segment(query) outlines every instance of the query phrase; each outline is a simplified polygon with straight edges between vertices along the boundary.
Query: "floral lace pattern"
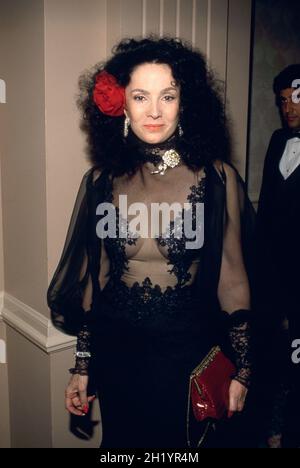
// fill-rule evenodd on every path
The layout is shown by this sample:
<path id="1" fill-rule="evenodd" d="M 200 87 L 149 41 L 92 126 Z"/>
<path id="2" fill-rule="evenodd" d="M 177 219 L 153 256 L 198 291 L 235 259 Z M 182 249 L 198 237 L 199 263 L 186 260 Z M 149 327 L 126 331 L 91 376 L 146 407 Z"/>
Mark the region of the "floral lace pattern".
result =
<path id="1" fill-rule="evenodd" d="M 248 388 L 250 385 L 252 371 L 251 340 L 251 330 L 250 321 L 245 318 L 240 317 L 238 320 L 233 316 L 240 311 L 236 311 L 229 318 L 229 322 L 231 322 L 229 326 L 229 336 L 230 340 L 235 356 L 235 362 L 237 369 L 237 373 L 234 378 L 246 387 Z"/>
<path id="2" fill-rule="evenodd" d="M 104 298 L 107 297 L 109 302 L 115 307 L 110 307 L 110 314 L 114 314 L 114 317 L 121 317 L 126 318 L 129 322 L 137 324 L 143 320 L 144 321 L 152 317 L 156 317 L 162 314 L 166 317 L 174 315 L 177 312 L 188 306 L 193 300 L 193 290 L 192 286 L 178 287 L 173 288 L 169 286 L 163 292 L 159 285 L 153 285 L 149 277 L 146 277 L 141 284 L 136 281 L 130 289 L 122 280 L 115 284 L 112 280 L 107 284 L 103 292 Z"/>
<path id="3" fill-rule="evenodd" d="M 82 352 L 86 353 L 90 352 L 91 344 L 91 333 L 89 330 L 87 325 L 84 325 L 82 329 L 78 334 L 77 339 L 77 343 L 76 352 Z M 71 374 L 88 375 L 88 373 L 90 358 L 88 357 L 80 357 L 76 356 L 75 367 L 69 370 Z"/>
<path id="4" fill-rule="evenodd" d="M 196 220 L 195 203 L 204 203 L 205 191 L 205 177 L 203 177 L 197 186 L 193 184 L 190 188 L 191 193 L 187 196 L 187 200 L 191 203 L 192 207 L 186 210 L 183 207 L 182 214 L 170 222 L 170 234 L 168 238 L 161 236 L 158 237 L 158 244 L 164 247 L 167 246 L 169 259 L 168 264 L 174 266 L 169 270 L 169 273 L 174 273 L 178 280 L 178 286 L 183 286 L 191 279 L 191 275 L 188 270 L 194 257 L 194 249 L 186 250 L 186 242 L 190 240 L 186 236 L 184 232 L 182 232 L 182 224 L 175 222 L 178 218 L 183 221 L 185 213 L 189 212 L 191 215 L 192 225 L 192 229 L 196 230 Z M 182 234 L 181 238 L 177 235 Z"/>
<path id="5" fill-rule="evenodd" d="M 122 279 L 122 275 L 125 270 L 130 271 L 129 263 L 126 253 L 126 245 L 135 245 L 139 237 L 133 237 L 129 230 L 126 238 L 118 237 L 120 215 L 119 208 L 115 206 L 116 212 L 116 218 L 117 234 L 116 238 L 105 238 L 104 242 L 106 250 L 110 260 L 110 278 L 104 289 L 109 301 L 115 305 L 114 310 L 116 315 L 121 308 L 123 317 L 125 312 L 123 306 L 126 302 L 126 310 L 130 315 L 130 320 L 137 322 L 142 319 L 161 313 L 172 314 L 176 310 L 180 309 L 192 299 L 192 285 L 186 284 L 191 278 L 191 273 L 188 271 L 194 258 L 199 255 L 199 249 L 186 249 L 186 242 L 194 239 L 187 239 L 183 230 L 183 222 L 185 214 L 184 207 L 179 216 L 182 223 L 178 223 L 178 217 L 171 221 L 167 229 L 168 237 L 165 237 L 166 232 L 155 238 L 157 244 L 167 249 L 167 257 L 166 262 L 170 267 L 167 272 L 176 276 L 177 280 L 175 287 L 167 286 L 164 292 L 159 284 L 153 284 L 148 276 L 141 281 L 136 281 L 130 288 Z M 192 205 L 187 211 L 192 211 L 191 216 L 193 229 L 195 229 L 195 203 L 203 203 L 205 194 L 205 176 L 196 185 L 192 185 L 187 199 Z M 113 203 L 112 181 L 110 180 L 106 192 L 105 201 Z M 181 237 L 178 236 L 178 229 L 181 229 Z"/>

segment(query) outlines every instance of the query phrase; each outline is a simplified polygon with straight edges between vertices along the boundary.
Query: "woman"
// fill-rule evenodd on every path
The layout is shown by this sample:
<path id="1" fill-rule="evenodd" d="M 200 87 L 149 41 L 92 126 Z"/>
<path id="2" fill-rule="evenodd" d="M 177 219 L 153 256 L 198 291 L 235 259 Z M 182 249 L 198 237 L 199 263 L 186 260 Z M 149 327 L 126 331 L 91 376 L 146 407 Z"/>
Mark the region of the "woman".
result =
<path id="1" fill-rule="evenodd" d="M 238 371 L 229 389 L 230 412 L 242 412 L 250 380 L 251 366 L 249 346 L 250 292 L 242 250 L 247 253 L 247 213 L 252 213 L 242 182 L 235 170 L 228 163 L 230 149 L 223 109 L 212 76 L 207 70 L 202 55 L 177 39 L 149 37 L 141 40 L 124 40 L 117 45 L 111 58 L 81 78 L 79 105 L 83 113 L 83 128 L 87 131 L 92 167 L 84 177 L 79 191 L 61 259 L 48 290 L 48 302 L 54 324 L 63 331 L 78 334 L 77 356 L 72 378 L 66 390 L 66 407 L 71 414 L 84 415 L 93 396 L 87 397 L 87 385 L 93 383 L 99 395 L 103 430 L 102 447 L 187 447 L 186 426 L 189 375 L 215 343 L 225 342 L 227 335 Z M 188 202 L 194 244 L 188 246 L 185 231 L 178 237 L 178 217 L 174 215 L 165 231 L 158 222 L 157 235 L 153 236 L 152 209 L 155 203 L 178 204 L 185 207 L 179 216 L 181 220 Z M 104 237 L 103 211 L 95 209 L 103 202 L 111 215 L 105 219 L 117 230 Z M 205 204 L 204 244 L 195 233 L 204 233 L 196 209 Z M 136 203 L 142 204 L 139 224 L 133 216 Z M 128 218 L 123 219 L 124 196 L 127 200 Z M 184 228 L 189 220 L 187 215 L 184 219 Z"/>

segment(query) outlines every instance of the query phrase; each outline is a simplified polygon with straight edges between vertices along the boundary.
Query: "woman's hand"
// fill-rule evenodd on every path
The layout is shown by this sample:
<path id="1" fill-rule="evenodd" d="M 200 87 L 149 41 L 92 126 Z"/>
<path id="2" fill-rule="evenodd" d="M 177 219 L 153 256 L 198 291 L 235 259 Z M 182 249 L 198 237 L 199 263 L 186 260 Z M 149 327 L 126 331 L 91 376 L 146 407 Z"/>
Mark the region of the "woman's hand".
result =
<path id="1" fill-rule="evenodd" d="M 78 374 L 74 374 L 71 378 L 69 383 L 65 391 L 65 408 L 72 414 L 79 416 L 83 416 L 87 414 L 89 409 L 89 403 L 97 397 L 95 395 L 87 397 L 88 376 L 82 376 Z"/>
<path id="2" fill-rule="evenodd" d="M 244 407 L 245 401 L 248 391 L 246 387 L 236 380 L 232 380 L 229 390 L 229 407 L 228 416 L 230 417 L 236 412 L 240 412 L 242 411 Z"/>

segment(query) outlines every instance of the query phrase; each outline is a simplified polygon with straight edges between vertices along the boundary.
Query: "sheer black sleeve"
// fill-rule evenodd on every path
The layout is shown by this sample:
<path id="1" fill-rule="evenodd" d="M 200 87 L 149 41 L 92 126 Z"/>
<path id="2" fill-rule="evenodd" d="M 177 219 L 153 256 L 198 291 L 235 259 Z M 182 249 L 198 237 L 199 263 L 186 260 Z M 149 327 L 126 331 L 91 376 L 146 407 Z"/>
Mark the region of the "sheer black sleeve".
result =
<path id="1" fill-rule="evenodd" d="M 245 241 L 243 229 L 245 229 L 245 220 L 243 220 L 243 214 L 245 210 L 245 205 L 248 201 L 242 182 L 237 172 L 231 166 L 226 166 L 226 172 L 224 176 L 226 187 L 226 198 L 224 218 L 223 244 L 222 259 L 218 292 L 221 307 L 223 311 L 226 311 L 226 329 L 231 350 L 231 354 L 235 362 L 237 369 L 237 373 L 234 378 L 245 386 L 250 387 L 253 363 L 252 344 L 252 331 L 251 290 L 249 277 L 251 276 L 251 268 L 249 263 L 251 259 L 245 257 L 250 253 L 249 248 L 245 248 Z M 252 252 L 254 244 L 254 222 L 252 228 L 253 241 Z"/>
<path id="2" fill-rule="evenodd" d="M 88 238 L 88 223 L 89 211 L 88 204 L 89 194 L 93 181 L 93 177 L 94 168 L 90 168 L 83 176 L 77 195 L 71 217 L 63 250 L 57 267 L 55 271 L 47 291 L 47 302 L 51 312 L 51 318 L 53 323 L 56 328 L 65 333 L 77 336 L 80 331 L 86 323 L 87 319 L 87 314 L 91 307 L 92 297 L 92 280 L 89 265 Z"/>

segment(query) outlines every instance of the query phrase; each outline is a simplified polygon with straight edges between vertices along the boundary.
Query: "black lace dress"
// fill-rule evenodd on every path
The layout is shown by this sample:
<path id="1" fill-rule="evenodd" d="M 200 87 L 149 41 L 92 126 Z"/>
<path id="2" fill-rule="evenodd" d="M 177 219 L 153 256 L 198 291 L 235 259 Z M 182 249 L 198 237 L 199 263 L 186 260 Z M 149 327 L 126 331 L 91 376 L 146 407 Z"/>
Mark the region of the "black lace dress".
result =
<path id="1" fill-rule="evenodd" d="M 111 266 L 109 280 L 101 294 L 102 312 L 97 321 L 97 331 L 94 335 L 94 353 L 97 358 L 96 368 L 99 379 L 97 384 L 103 424 L 103 447 L 186 447 L 186 427 L 189 375 L 194 368 L 214 343 L 212 333 L 194 300 L 195 291 L 191 272 L 201 260 L 201 250 L 186 250 L 184 237 L 175 239 L 174 220 L 171 224 L 171 235 L 168 239 L 161 236 L 156 239 L 114 238 L 105 238 L 104 243 Z M 203 203 L 205 195 L 205 177 L 190 187 L 190 192 L 187 198 L 192 204 L 198 202 Z M 105 200 L 113 202 L 111 183 Z M 139 271 L 145 275 L 140 278 L 135 276 Z M 169 286 L 167 276 L 173 284 Z"/>
<path id="2" fill-rule="evenodd" d="M 154 162 L 148 160 L 133 178 L 102 175 L 93 183 L 93 169 L 88 172 L 82 182 L 75 205 L 62 257 L 49 287 L 47 299 L 55 326 L 69 333 L 76 333 L 88 315 L 90 332 L 89 345 L 92 356 L 88 372 L 99 396 L 103 435 L 100 447 L 158 447 L 187 448 L 187 417 L 189 376 L 213 345 L 219 344 L 223 337 L 224 326 L 217 300 L 217 286 L 221 258 L 224 221 L 224 183 L 213 167 L 194 172 L 183 164 L 167 172 L 165 176 L 149 174 Z M 118 203 L 122 194 L 127 194 L 128 206 L 141 201 L 149 208 L 151 203 L 160 202 L 190 204 L 181 212 L 182 226 L 174 214 L 167 228 L 169 234 L 166 238 L 162 227 L 157 237 L 134 236 L 130 230 L 131 215 L 125 223 L 129 231 L 123 237 L 124 220 Z M 238 357 L 240 381 L 245 384 L 249 381 L 248 331 L 247 320 L 242 316 L 236 318 L 231 329 L 232 344 Z M 113 204 L 116 214 L 116 235 L 100 240 L 93 235 L 98 218 L 93 215 L 100 200 Z M 205 231 L 204 245 L 187 248 L 184 226 L 185 214 L 190 217 L 195 228 L 196 205 L 203 203 L 205 211 L 205 224 L 196 228 Z M 191 422 L 191 445 L 196 446 L 204 427 Z M 183 236 L 175 235 L 180 227 Z M 213 200 L 217 195 L 222 201 Z M 240 189 L 245 200 L 244 189 Z"/>

